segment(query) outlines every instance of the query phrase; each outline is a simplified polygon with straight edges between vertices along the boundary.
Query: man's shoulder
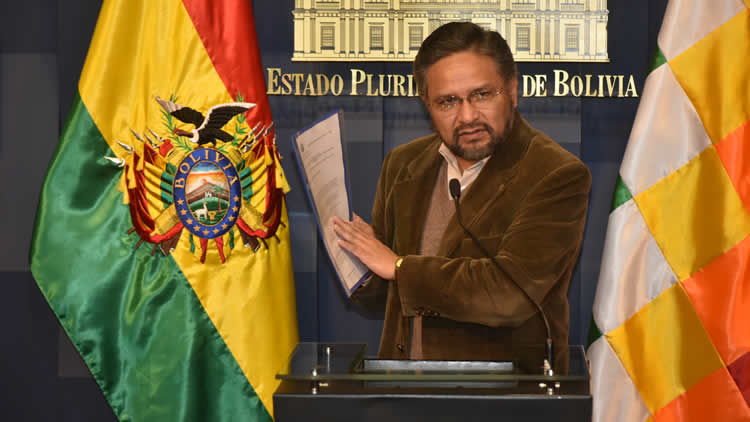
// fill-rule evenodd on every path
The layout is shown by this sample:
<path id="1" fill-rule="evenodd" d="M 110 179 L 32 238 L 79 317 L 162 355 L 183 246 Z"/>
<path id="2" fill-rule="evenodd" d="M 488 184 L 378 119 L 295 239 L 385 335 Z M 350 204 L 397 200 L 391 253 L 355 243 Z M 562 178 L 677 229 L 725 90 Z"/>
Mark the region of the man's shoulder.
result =
<path id="1" fill-rule="evenodd" d="M 439 147 L 440 141 L 438 135 L 434 133 L 429 135 L 415 139 L 394 148 L 388 154 L 387 160 L 391 164 L 395 164 L 398 166 L 406 165 L 416 159 L 420 159 L 429 154 L 436 153 Z"/>
<path id="2" fill-rule="evenodd" d="M 534 162 L 534 167 L 551 169 L 555 167 L 561 167 L 566 166 L 579 167 L 587 170 L 585 164 L 575 155 L 563 147 L 543 132 L 536 129 L 527 124 L 527 130 L 524 134 L 530 138 L 526 159 Z"/>

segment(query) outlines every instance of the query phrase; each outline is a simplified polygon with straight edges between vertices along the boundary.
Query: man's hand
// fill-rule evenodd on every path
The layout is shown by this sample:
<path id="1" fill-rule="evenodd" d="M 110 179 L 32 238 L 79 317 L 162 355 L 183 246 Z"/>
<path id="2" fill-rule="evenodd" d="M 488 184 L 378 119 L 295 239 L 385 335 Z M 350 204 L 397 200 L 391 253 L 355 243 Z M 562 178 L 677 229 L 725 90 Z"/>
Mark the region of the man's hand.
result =
<path id="1" fill-rule="evenodd" d="M 335 216 L 331 219 L 334 225 L 334 230 L 339 238 L 338 244 L 344 249 L 352 253 L 373 272 L 382 278 L 387 280 L 391 280 L 395 279 L 395 263 L 398 257 L 395 253 L 377 239 L 371 227 L 363 220 L 358 215 L 354 214 L 353 221 L 349 222 Z"/>

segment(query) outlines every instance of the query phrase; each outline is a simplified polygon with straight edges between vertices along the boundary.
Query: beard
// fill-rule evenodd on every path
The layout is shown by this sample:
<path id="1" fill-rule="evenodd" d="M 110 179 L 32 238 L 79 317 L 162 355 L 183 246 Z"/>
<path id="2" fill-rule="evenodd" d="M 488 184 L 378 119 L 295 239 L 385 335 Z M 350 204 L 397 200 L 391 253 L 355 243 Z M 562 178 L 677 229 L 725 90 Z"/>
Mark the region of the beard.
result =
<path id="1" fill-rule="evenodd" d="M 513 123 L 512 117 L 506 121 L 502 132 L 498 134 L 492 127 L 485 123 L 479 122 L 462 125 L 454 129 L 451 143 L 444 142 L 450 151 L 456 156 L 468 161 L 479 161 L 493 154 L 499 145 L 503 143 L 512 129 Z M 459 138 L 462 131 L 477 129 L 482 129 L 487 132 L 490 140 L 488 144 L 479 148 L 468 148 L 460 143 Z M 515 109 L 511 115 L 515 116 Z"/>

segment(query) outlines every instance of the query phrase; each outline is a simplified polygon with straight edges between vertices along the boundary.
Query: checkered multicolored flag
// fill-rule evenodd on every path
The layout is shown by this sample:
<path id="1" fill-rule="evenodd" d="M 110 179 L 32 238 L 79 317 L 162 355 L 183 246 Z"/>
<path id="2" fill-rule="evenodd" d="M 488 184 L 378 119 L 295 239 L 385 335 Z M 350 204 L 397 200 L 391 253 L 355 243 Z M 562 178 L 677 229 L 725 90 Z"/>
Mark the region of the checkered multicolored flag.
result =
<path id="1" fill-rule="evenodd" d="M 593 313 L 592 342 L 587 354 L 591 362 L 595 422 L 706 421 L 718 422 L 750 420 L 750 12 L 750 0 L 671 0 L 668 5 L 658 39 L 658 50 L 650 71 L 626 151 L 615 192 Z"/>

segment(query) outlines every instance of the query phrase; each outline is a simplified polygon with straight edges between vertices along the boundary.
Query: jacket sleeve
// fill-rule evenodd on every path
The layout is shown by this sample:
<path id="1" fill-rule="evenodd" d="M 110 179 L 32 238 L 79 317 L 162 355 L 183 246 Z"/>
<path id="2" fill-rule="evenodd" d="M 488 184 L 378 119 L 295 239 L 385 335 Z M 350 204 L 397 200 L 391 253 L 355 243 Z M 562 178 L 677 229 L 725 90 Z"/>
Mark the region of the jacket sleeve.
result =
<path id="1" fill-rule="evenodd" d="M 371 225 L 377 238 L 387 246 L 392 247 L 392 231 L 386 228 L 393 226 L 386 222 L 386 211 L 387 197 L 393 178 L 389 178 L 389 172 L 392 154 L 389 152 L 384 159 L 379 179 L 372 211 L 372 221 Z M 382 311 L 386 301 L 389 281 L 383 279 L 373 273 L 353 294 L 351 299 L 364 308 L 369 311 Z"/>
<path id="2" fill-rule="evenodd" d="M 577 161 L 564 164 L 540 179 L 529 189 L 507 229 L 493 242 L 488 241 L 487 247 L 505 271 L 500 271 L 488 258 L 480 257 L 470 238 L 464 238 L 452 257 L 407 255 L 397 273 L 396 279 L 403 312 L 409 316 L 417 313 L 495 327 L 500 326 L 517 327 L 534 315 L 537 310 L 507 276 L 511 277 L 520 285 L 540 304 L 556 285 L 567 282 L 578 255 L 583 234 L 591 180 L 590 173 L 583 163 Z M 436 288 L 435 280 L 441 280 Z"/>

